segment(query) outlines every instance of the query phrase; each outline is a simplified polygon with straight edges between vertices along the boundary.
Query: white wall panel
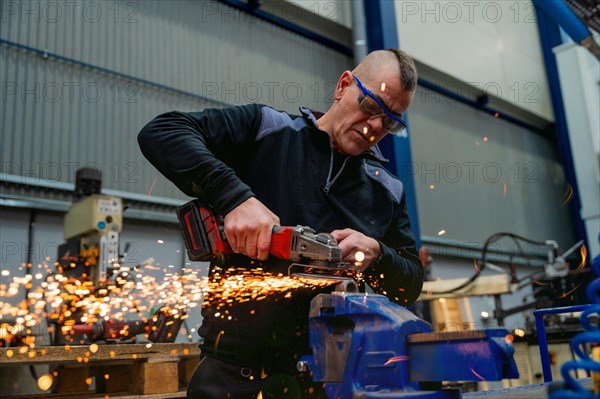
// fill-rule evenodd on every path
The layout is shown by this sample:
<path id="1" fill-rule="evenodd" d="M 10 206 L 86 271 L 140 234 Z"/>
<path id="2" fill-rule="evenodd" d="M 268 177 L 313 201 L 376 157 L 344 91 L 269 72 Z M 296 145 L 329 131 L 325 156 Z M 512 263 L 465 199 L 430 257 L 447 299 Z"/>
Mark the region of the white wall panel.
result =
<path id="1" fill-rule="evenodd" d="M 487 1 L 447 1 L 443 0 L 425 1 L 397 0 L 395 4 L 399 41 L 401 48 L 423 63 L 451 76 L 497 96 L 549 121 L 554 121 L 533 5 L 529 0 Z"/>
<path id="2" fill-rule="evenodd" d="M 447 232 L 441 237 L 455 242 L 482 243 L 492 234 L 503 231 L 516 233 L 535 240 L 553 239 L 559 242 L 564 251 L 574 244 L 574 232 L 568 208 L 568 188 L 554 143 L 537 134 L 443 97 L 428 97 L 420 89 L 411 107 L 410 118 L 413 165 L 402 164 L 402 177 L 413 177 L 416 189 L 420 229 L 423 236 L 437 237 L 441 229 Z"/>

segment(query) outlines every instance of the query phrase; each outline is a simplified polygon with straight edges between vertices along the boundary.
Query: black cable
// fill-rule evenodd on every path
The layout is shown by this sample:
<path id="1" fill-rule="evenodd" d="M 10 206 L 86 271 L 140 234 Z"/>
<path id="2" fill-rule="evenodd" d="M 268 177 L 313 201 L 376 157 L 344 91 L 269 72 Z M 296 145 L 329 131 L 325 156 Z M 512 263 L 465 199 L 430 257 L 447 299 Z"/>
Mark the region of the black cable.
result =
<path id="1" fill-rule="evenodd" d="M 546 243 L 529 239 L 525 237 L 512 233 L 504 232 L 500 232 L 494 234 L 488 238 L 484 244 L 482 251 L 481 264 L 479 268 L 477 268 L 475 273 L 467 280 L 456 287 L 442 291 L 421 291 L 424 293 L 440 295 L 453 293 L 466 287 L 474 283 L 486 266 L 488 253 L 488 247 L 493 243 L 505 237 L 510 237 L 515 243 L 518 249 L 517 254 L 525 254 L 519 240 L 532 244 L 541 246 L 546 245 Z"/>

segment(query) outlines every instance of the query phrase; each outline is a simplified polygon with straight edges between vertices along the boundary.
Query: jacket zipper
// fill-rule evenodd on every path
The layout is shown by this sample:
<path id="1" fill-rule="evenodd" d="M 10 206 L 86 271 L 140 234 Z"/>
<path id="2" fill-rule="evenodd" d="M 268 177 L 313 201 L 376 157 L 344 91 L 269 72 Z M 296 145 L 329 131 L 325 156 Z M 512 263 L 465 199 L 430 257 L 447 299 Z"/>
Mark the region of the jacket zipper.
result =
<path id="1" fill-rule="evenodd" d="M 329 172 L 327 178 L 325 188 L 324 186 L 323 190 L 327 195 L 329 192 L 330 188 L 340 176 L 345 166 L 345 165 L 349 158 L 344 159 L 344 160 L 340 169 L 336 175 L 335 175 L 332 180 L 331 177 L 333 170 L 334 152 L 333 148 L 330 148 L 330 155 L 331 153 L 330 161 L 330 165 Z"/>

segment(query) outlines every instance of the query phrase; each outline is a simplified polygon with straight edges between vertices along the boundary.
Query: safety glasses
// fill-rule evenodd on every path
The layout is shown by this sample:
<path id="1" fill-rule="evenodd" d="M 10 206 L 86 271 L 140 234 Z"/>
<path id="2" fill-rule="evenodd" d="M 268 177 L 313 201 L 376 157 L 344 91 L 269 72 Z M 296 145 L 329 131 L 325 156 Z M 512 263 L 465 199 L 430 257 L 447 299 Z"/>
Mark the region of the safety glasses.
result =
<path id="1" fill-rule="evenodd" d="M 358 98 L 359 105 L 362 111 L 364 112 L 372 118 L 376 117 L 383 116 L 382 129 L 392 134 L 396 134 L 402 132 L 406 127 L 406 123 L 402 118 L 402 117 L 388 110 L 382 101 L 378 98 L 362 84 L 362 83 L 357 77 L 353 75 L 354 80 L 362 92 Z"/>

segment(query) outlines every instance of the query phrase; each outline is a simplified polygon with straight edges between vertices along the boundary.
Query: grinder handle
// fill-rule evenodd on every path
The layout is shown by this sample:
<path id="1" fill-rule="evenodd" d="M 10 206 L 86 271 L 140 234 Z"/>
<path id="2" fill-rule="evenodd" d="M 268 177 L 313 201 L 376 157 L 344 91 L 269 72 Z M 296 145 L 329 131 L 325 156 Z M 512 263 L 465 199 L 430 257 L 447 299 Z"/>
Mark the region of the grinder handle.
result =
<path id="1" fill-rule="evenodd" d="M 274 226 L 272 232 L 271 240 L 270 255 L 282 260 L 290 260 L 291 254 L 291 248 L 293 233 L 293 228 L 289 226 Z M 233 254 L 234 253 L 225 236 L 224 231 L 224 226 L 219 227 L 220 234 L 216 248 L 216 252 L 219 252 L 225 255 Z"/>
<path id="2" fill-rule="evenodd" d="M 293 234 L 293 228 L 289 226 L 274 226 L 272 232 L 270 254 L 279 259 L 286 260 L 290 260 L 291 256 L 291 249 Z"/>

